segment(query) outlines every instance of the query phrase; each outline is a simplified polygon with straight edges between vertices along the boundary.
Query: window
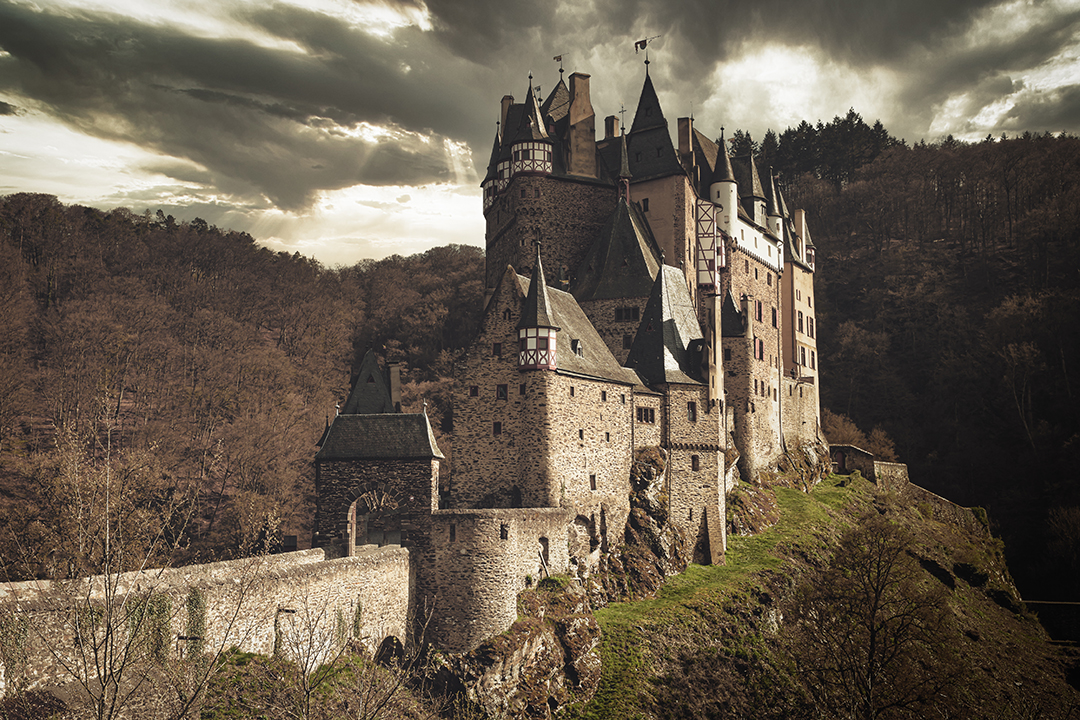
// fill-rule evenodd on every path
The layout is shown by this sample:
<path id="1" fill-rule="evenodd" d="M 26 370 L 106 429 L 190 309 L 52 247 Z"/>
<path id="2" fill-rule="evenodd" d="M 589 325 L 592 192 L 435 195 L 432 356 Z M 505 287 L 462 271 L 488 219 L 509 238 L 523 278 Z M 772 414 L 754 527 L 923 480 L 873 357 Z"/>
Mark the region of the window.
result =
<path id="1" fill-rule="evenodd" d="M 700 467 L 700 461 L 699 456 L 695 454 L 696 455 L 691 455 L 691 467 L 692 471 L 699 471 Z"/>
<path id="2" fill-rule="evenodd" d="M 502 431 L 502 423 L 496 420 L 493 424 L 493 435 L 496 436 L 501 435 Z"/>
<path id="3" fill-rule="evenodd" d="M 508 385 L 504 384 L 500 384 L 496 386 L 496 398 L 500 400 L 504 400 L 508 399 Z"/>
<path id="4" fill-rule="evenodd" d="M 731 361 L 731 349 L 729 348 L 725 348 L 723 352 L 723 358 L 725 362 L 727 362 Z"/>
<path id="5" fill-rule="evenodd" d="M 657 157 L 663 156 L 662 155 L 662 146 L 658 146 L 657 149 Z"/>
<path id="6" fill-rule="evenodd" d="M 583 344 L 580 339 L 571 339 L 571 351 L 579 357 L 584 357 Z"/>
<path id="7" fill-rule="evenodd" d="M 815 369 L 815 352 L 811 349 L 810 356 L 810 367 L 811 369 Z"/>
<path id="8" fill-rule="evenodd" d="M 474 385 L 475 386 L 470 386 L 469 391 L 469 397 L 478 397 L 479 393 L 479 387 Z"/>
<path id="9" fill-rule="evenodd" d="M 799 332 L 803 332 L 804 330 L 803 314 L 800 310 L 797 314 L 797 328 Z"/>
<path id="10" fill-rule="evenodd" d="M 776 387 L 772 389 L 773 396 L 773 400 L 776 401 L 778 400 L 778 393 Z"/>
<path id="11" fill-rule="evenodd" d="M 760 394 L 759 385 L 758 381 L 755 377 L 754 382 L 754 393 L 755 395 Z"/>
<path id="12" fill-rule="evenodd" d="M 583 428 L 578 430 L 579 440 L 583 440 L 584 438 L 584 432 Z"/>
<path id="13" fill-rule="evenodd" d="M 800 363 L 803 367 L 807 365 L 806 348 L 802 347 L 800 350 Z"/>
<path id="14" fill-rule="evenodd" d="M 815 338 L 814 322 L 814 318 L 808 316 L 807 319 L 808 329 L 808 333 L 811 338 Z"/>
<path id="15" fill-rule="evenodd" d="M 590 485 L 590 489 L 594 491 L 597 489 L 597 483 L 595 474 L 590 474 L 589 479 Z"/>
<path id="16" fill-rule="evenodd" d="M 687 418 L 689 422 L 697 422 L 697 409 L 696 402 L 687 402 Z"/>
<path id="17" fill-rule="evenodd" d="M 520 195 L 523 198 L 527 197 L 526 196 L 526 188 L 522 187 L 524 188 L 521 188 Z"/>
<path id="18" fill-rule="evenodd" d="M 796 298 L 797 300 L 801 300 L 801 290 L 797 289 L 796 290 Z"/>
<path id="19" fill-rule="evenodd" d="M 620 394 L 621 404 L 626 404 L 626 395 L 624 394 Z"/>
<path id="20" fill-rule="evenodd" d="M 539 187 L 534 188 L 534 196 L 535 198 L 539 198 L 541 196 L 541 192 Z"/>
<path id="21" fill-rule="evenodd" d="M 500 524 L 500 540 L 508 540 L 508 536 L 509 534 L 508 529 L 508 525 L 504 524 Z"/>
<path id="22" fill-rule="evenodd" d="M 570 385 L 569 389 L 569 393 L 571 397 L 575 397 L 575 387 Z"/>
<path id="23" fill-rule="evenodd" d="M 519 395 L 524 396 L 526 393 L 526 386 L 524 383 L 519 385 Z"/>
<path id="24" fill-rule="evenodd" d="M 759 279 L 759 269 L 756 267 L 755 266 L 754 273 L 755 279 Z"/>
<path id="25" fill-rule="evenodd" d="M 610 432 L 605 432 L 605 442 L 610 442 Z"/>
<path id="26" fill-rule="evenodd" d="M 640 317 L 640 312 L 638 307 L 634 306 L 632 307 L 624 307 L 616 308 L 615 313 L 615 320 L 619 322 L 634 321 L 638 321 Z"/>
<path id="27" fill-rule="evenodd" d="M 812 296 L 808 294 L 807 298 L 807 302 L 808 306 L 812 307 Z"/>
<path id="28" fill-rule="evenodd" d="M 771 318 L 773 327 L 777 327 L 778 321 L 778 317 L 777 310 L 774 306 L 771 309 Z"/>
<path id="29" fill-rule="evenodd" d="M 767 284 L 768 286 L 772 286 L 772 277 L 771 273 L 767 273 Z"/>
<path id="30" fill-rule="evenodd" d="M 754 312 L 756 321 L 761 322 L 763 317 L 763 303 L 758 300 L 754 300 Z"/>
<path id="31" fill-rule="evenodd" d="M 501 356 L 502 352 L 502 343 L 492 343 L 492 356 Z"/>
<path id="32" fill-rule="evenodd" d="M 760 360 L 764 360 L 764 345 L 763 341 L 759 338 L 754 338 L 755 355 L 755 359 Z"/>
<path id="33" fill-rule="evenodd" d="M 450 523 L 449 528 L 449 542 L 455 542 L 456 538 L 456 525 Z"/>
<path id="34" fill-rule="evenodd" d="M 748 260 L 744 260 L 744 268 L 746 273 L 749 274 L 750 269 L 749 268 L 749 264 Z"/>
<path id="35" fill-rule="evenodd" d="M 641 202 L 643 212 L 649 212 L 649 199 L 647 198 L 643 198 Z"/>
<path id="36" fill-rule="evenodd" d="M 602 390 L 601 393 L 601 401 L 606 403 L 607 399 L 607 394 L 606 390 Z"/>
<path id="37" fill-rule="evenodd" d="M 637 422 L 646 423 L 650 424 L 655 423 L 655 408 L 639 407 L 637 410 Z"/>
<path id="38" fill-rule="evenodd" d="M 624 334 L 622 337 L 622 345 L 623 349 L 632 349 L 633 336 L 629 334 Z"/>

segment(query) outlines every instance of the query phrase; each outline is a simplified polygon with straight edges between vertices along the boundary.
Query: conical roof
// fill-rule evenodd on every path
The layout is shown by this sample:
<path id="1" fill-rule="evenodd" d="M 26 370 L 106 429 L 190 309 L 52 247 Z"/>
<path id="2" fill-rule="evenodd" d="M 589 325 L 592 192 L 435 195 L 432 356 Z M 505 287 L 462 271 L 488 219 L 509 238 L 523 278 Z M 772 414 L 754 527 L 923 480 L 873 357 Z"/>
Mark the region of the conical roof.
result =
<path id="1" fill-rule="evenodd" d="M 501 143 L 501 134 L 500 129 L 497 129 L 495 135 L 485 177 L 483 183 L 497 178 L 497 168 L 500 157 Z"/>
<path id="2" fill-rule="evenodd" d="M 542 327 L 559 329 L 554 320 L 541 260 L 541 244 L 536 242 L 536 260 L 529 287 L 523 312 L 517 329 Z"/>
<path id="3" fill-rule="evenodd" d="M 662 264 L 657 275 L 636 336 L 627 358 L 626 366 L 635 370 L 646 383 L 653 385 L 666 383 L 701 384 L 700 370 L 690 367 L 688 349 L 692 340 L 701 339 L 702 334 L 682 270 Z"/>
<path id="4" fill-rule="evenodd" d="M 711 183 L 724 182 L 735 182 L 735 176 L 727 149 L 727 145 L 722 134 L 718 146 L 717 156 L 711 179 Z"/>
<path id="5" fill-rule="evenodd" d="M 532 76 L 530 75 L 528 89 L 524 106 L 517 129 L 514 135 L 513 142 L 532 141 L 550 141 L 535 93 L 532 87 Z"/>
<path id="6" fill-rule="evenodd" d="M 619 179 L 629 179 L 632 177 L 629 165 L 628 153 L 626 141 L 626 137 L 625 132 L 620 135 L 620 158 Z"/>
<path id="7" fill-rule="evenodd" d="M 659 251 L 644 219 L 636 208 L 620 196 L 615 210 L 585 257 L 575 276 L 571 292 L 580 303 L 591 300 L 644 297 L 650 294 L 659 266 Z"/>
<path id="8" fill-rule="evenodd" d="M 766 214 L 769 216 L 782 216 L 779 210 L 780 204 L 777 195 L 777 190 L 771 166 L 768 168 L 768 174 L 765 186 Z"/>

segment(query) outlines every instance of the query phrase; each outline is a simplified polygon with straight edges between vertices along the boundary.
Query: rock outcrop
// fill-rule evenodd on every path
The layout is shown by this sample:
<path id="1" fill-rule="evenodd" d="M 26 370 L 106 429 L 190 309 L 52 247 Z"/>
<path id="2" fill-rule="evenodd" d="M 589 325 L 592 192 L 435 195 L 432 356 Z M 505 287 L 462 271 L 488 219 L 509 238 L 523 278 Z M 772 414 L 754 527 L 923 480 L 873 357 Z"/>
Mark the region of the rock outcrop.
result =
<path id="1" fill-rule="evenodd" d="M 565 704 L 589 700 L 599 686 L 601 667 L 599 652 L 600 629 L 594 617 L 585 592 L 576 582 L 560 578 L 547 578 L 536 589 L 523 592 L 519 599 L 520 618 L 508 631 L 492 638 L 470 653 L 439 655 L 435 681 L 440 692 L 447 695 L 458 695 L 490 719 L 507 717 L 546 720 Z"/>

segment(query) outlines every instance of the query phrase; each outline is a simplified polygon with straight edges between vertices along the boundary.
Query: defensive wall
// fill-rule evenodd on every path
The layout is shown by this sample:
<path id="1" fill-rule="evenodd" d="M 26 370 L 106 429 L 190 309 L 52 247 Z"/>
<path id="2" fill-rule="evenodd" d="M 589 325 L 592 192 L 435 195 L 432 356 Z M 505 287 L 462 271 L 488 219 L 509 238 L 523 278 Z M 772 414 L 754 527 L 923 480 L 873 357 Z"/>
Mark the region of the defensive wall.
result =
<path id="1" fill-rule="evenodd" d="M 281 653 L 311 668 L 330 657 L 345 639 L 355 638 L 373 653 L 389 638 L 405 640 L 410 616 L 410 562 L 408 550 L 397 547 L 369 547 L 355 556 L 328 560 L 324 548 L 186 567 L 148 570 L 69 581 L 34 581 L 0 584 L 0 612 L 6 631 L 1 638 L 4 663 L 0 664 L 0 697 L 16 682 L 26 688 L 61 685 L 74 679 L 63 666 L 78 667 L 79 636 L 84 650 L 96 643 L 89 636 L 96 626 L 99 638 L 106 626 L 126 639 L 135 631 L 156 645 L 155 655 L 162 660 L 200 651 L 213 652 L 235 646 L 244 651 L 265 654 Z"/>
<path id="2" fill-rule="evenodd" d="M 989 534 L 984 515 L 981 519 L 974 509 L 961 506 L 909 481 L 907 464 L 886 462 L 875 459 L 872 453 L 852 445 L 837 444 L 830 447 L 835 471 L 841 474 L 848 474 L 857 470 L 865 477 L 886 491 L 903 498 L 908 504 L 925 506 L 932 514 L 933 518 L 956 525 L 973 534 Z"/>

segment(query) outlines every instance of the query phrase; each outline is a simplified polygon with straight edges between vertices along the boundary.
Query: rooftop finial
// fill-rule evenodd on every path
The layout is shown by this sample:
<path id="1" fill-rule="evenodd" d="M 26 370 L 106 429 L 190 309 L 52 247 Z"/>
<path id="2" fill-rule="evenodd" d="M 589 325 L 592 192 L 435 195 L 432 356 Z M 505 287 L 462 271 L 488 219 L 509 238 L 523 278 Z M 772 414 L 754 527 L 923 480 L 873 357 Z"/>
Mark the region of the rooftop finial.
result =
<path id="1" fill-rule="evenodd" d="M 553 60 L 559 63 L 559 67 L 560 79 L 562 79 L 563 71 L 564 73 L 563 62 L 564 54 L 560 54 L 553 57 Z"/>

